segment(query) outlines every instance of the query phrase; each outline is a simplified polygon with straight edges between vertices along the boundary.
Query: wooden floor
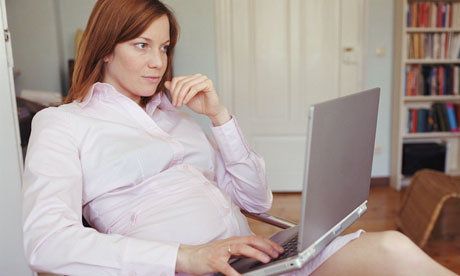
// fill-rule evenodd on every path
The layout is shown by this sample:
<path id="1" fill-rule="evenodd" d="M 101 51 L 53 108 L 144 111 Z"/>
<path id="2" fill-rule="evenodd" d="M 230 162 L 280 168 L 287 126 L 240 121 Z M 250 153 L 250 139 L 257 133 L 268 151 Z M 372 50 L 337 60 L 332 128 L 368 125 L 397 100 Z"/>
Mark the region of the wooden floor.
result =
<path id="1" fill-rule="evenodd" d="M 396 230 L 395 219 L 404 192 L 398 192 L 387 186 L 377 186 L 371 188 L 370 196 L 368 202 L 368 211 L 344 233 L 354 232 L 359 229 L 363 229 L 369 232 L 389 230 Z M 424 250 L 429 255 L 437 261 L 450 269 L 460 275 L 460 235 L 448 239 L 439 237 L 430 239 Z M 296 222 L 299 222 L 301 198 L 299 193 L 279 193 L 274 195 L 274 200 L 272 209 L 270 210 L 270 214 Z M 264 236 L 269 236 L 278 231 L 280 229 L 249 219 L 249 223 L 254 233 Z"/>

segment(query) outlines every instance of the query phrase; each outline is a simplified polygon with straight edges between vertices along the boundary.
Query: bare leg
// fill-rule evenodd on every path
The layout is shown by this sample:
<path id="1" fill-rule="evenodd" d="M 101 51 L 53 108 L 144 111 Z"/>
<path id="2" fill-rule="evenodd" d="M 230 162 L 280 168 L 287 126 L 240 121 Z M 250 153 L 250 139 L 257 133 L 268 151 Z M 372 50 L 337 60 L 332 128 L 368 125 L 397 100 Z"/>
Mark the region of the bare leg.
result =
<path id="1" fill-rule="evenodd" d="M 350 275 L 390 275 L 394 276 L 401 275 L 440 275 L 452 276 L 456 274 L 437 263 L 418 247 L 408 238 L 402 234 L 396 231 L 388 231 L 378 233 L 365 233 L 359 238 L 349 243 L 333 255 L 327 260 L 311 274 L 312 276 L 333 275 L 339 275 L 343 276 Z"/>

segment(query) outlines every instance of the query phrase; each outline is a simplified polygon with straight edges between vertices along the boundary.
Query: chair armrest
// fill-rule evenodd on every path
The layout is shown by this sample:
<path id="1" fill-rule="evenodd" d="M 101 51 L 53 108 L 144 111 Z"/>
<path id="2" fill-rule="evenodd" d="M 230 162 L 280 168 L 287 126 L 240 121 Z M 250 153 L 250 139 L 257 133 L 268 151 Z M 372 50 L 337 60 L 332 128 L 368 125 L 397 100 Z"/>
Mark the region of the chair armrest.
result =
<path id="1" fill-rule="evenodd" d="M 247 211 L 243 210 L 240 211 L 246 216 L 253 219 L 270 224 L 271 225 L 279 227 L 283 229 L 291 228 L 292 227 L 296 226 L 296 224 L 290 221 L 276 217 L 266 213 L 251 213 Z"/>

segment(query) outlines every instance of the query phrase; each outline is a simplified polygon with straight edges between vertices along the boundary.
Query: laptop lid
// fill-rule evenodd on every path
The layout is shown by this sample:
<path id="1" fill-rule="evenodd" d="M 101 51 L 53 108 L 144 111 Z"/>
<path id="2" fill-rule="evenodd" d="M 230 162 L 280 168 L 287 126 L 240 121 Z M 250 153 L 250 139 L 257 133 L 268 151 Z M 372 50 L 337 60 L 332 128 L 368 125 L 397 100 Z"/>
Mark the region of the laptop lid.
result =
<path id="1" fill-rule="evenodd" d="M 380 89 L 376 88 L 310 106 L 309 120 L 303 190 L 302 195 L 302 210 L 299 233 L 298 252 L 303 251 L 368 199 L 376 129 Z"/>

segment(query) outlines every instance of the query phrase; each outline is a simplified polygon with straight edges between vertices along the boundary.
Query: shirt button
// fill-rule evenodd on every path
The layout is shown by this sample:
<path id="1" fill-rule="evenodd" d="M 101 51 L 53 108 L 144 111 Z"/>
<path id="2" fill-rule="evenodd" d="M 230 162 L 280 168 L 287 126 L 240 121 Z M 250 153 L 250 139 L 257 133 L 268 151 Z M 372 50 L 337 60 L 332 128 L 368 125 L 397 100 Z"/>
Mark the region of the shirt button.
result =
<path id="1" fill-rule="evenodd" d="M 132 214 L 131 215 L 130 219 L 133 225 L 134 224 L 135 224 L 137 219 L 137 215 L 134 213 Z"/>

